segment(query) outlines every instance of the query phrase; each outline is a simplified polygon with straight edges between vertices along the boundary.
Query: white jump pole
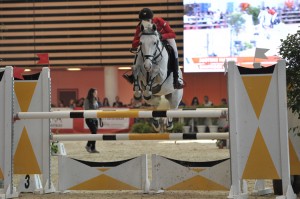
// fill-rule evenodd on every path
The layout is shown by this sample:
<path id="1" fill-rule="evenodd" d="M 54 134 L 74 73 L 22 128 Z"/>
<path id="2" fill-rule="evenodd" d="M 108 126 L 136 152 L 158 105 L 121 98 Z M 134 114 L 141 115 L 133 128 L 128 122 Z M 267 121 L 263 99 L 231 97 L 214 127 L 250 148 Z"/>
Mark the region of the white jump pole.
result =
<path id="1" fill-rule="evenodd" d="M 229 139 L 229 133 L 199 133 L 195 134 L 173 133 L 164 133 L 160 134 L 154 133 L 149 133 L 145 134 L 74 134 L 56 135 L 52 135 L 52 140 L 55 141 L 78 141 L 99 140 L 106 141 L 127 140 L 202 140 L 206 139 L 210 140 L 219 139 Z"/>
<path id="2" fill-rule="evenodd" d="M 202 117 L 215 118 L 219 118 L 222 113 L 227 111 L 227 108 L 214 109 L 210 109 L 202 108 L 204 109 L 186 110 L 177 110 L 155 111 L 142 111 L 138 110 L 124 111 L 120 110 L 116 111 L 106 111 L 102 110 L 98 111 L 64 111 L 42 112 L 20 112 L 15 115 L 15 119 L 43 119 L 66 118 L 145 118 L 162 117 L 179 118 L 183 117 L 188 118 Z"/>

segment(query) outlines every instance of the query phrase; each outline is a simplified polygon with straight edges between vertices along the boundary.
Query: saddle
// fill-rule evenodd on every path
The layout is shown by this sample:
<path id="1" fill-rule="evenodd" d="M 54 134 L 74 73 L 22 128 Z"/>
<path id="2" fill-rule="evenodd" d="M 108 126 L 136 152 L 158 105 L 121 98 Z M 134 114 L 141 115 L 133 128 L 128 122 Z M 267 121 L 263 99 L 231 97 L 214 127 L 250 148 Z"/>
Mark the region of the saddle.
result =
<path id="1" fill-rule="evenodd" d="M 165 40 L 163 41 L 162 42 L 166 49 L 168 53 L 168 63 L 167 78 L 168 78 L 171 73 L 172 71 L 173 73 L 173 67 L 171 66 L 174 66 L 175 62 L 175 54 L 173 49 L 171 45 Z"/>

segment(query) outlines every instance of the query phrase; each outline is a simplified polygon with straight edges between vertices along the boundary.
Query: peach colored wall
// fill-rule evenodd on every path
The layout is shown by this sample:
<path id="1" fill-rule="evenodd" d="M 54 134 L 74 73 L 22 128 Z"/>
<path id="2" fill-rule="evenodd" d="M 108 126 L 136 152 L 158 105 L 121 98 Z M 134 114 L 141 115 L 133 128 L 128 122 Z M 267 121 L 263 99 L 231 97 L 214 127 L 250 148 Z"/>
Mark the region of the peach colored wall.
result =
<path id="1" fill-rule="evenodd" d="M 78 96 L 79 98 L 84 97 L 84 99 L 87 95 L 88 90 L 92 87 L 97 89 L 99 98 L 102 100 L 104 96 L 103 70 L 73 71 L 52 70 L 50 76 L 51 74 L 51 89 L 52 95 L 51 100 L 53 104 L 57 105 L 58 101 L 58 89 L 78 89 Z"/>
<path id="2" fill-rule="evenodd" d="M 118 83 L 118 91 L 121 103 L 122 101 L 124 105 L 125 104 L 129 104 L 131 99 L 132 97 L 133 99 L 133 86 L 125 80 L 122 76 L 123 75 L 125 71 L 118 71 L 118 78 L 119 76 Z"/>
<path id="3" fill-rule="evenodd" d="M 184 88 L 184 92 L 183 101 L 189 106 L 193 97 L 197 96 L 200 102 L 203 103 L 203 96 L 208 95 L 211 101 L 216 105 L 220 104 L 221 98 L 227 98 L 227 76 L 224 76 L 224 73 L 183 73 L 184 79 L 186 83 L 186 87 Z M 76 72 L 72 72 L 59 70 L 55 70 L 51 71 L 52 87 L 52 103 L 57 104 L 57 89 L 66 89 L 77 88 L 79 91 L 79 97 L 86 97 L 88 89 L 91 87 L 97 88 L 99 96 L 102 102 L 104 95 L 104 70 L 93 70 L 84 71 Z M 120 99 L 124 104 L 128 104 L 133 95 L 133 91 L 132 86 L 127 81 L 122 78 L 123 71 L 118 71 L 118 95 Z M 114 102 L 110 102 L 111 104 Z"/>
<path id="4" fill-rule="evenodd" d="M 222 98 L 226 98 L 227 100 L 227 76 L 224 76 L 224 73 L 184 73 L 183 76 L 186 83 L 186 87 L 184 90 L 183 101 L 187 104 L 185 105 L 190 105 L 193 97 L 195 96 L 198 97 L 200 103 L 203 103 L 203 98 L 206 94 L 209 98 L 211 102 L 212 101 L 215 105 L 219 105 Z"/>

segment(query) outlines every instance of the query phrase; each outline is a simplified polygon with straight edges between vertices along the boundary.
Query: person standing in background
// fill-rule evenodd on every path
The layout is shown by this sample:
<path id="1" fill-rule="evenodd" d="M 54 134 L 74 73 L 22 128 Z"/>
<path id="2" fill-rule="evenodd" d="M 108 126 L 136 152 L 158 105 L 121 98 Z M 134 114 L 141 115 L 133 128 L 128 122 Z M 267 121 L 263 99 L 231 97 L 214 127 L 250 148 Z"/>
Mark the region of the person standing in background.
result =
<path id="1" fill-rule="evenodd" d="M 76 106 L 75 100 L 74 99 L 70 99 L 69 104 L 69 108 L 74 109 Z"/>
<path id="2" fill-rule="evenodd" d="M 84 102 L 84 109 L 87 110 L 98 110 L 99 106 L 97 98 L 98 93 L 96 89 L 94 88 L 90 88 L 88 92 L 88 94 Z M 97 134 L 98 126 L 98 119 L 96 118 L 86 118 L 85 121 L 90 130 L 91 134 Z M 100 152 L 96 150 L 96 141 L 88 141 L 86 147 L 85 145 L 86 150 L 90 153 L 98 153 Z"/>
<path id="3" fill-rule="evenodd" d="M 102 106 L 105 107 L 110 107 L 110 105 L 107 97 L 106 96 L 103 100 Z"/>
<path id="4" fill-rule="evenodd" d="M 113 103 L 113 107 L 123 107 L 123 103 L 120 101 L 119 96 L 116 96 L 115 98 L 115 102 Z"/>
<path id="5" fill-rule="evenodd" d="M 209 107 L 213 106 L 213 103 L 210 101 L 208 96 L 206 95 L 205 94 L 204 99 L 203 106 L 205 107 Z"/>
<path id="6" fill-rule="evenodd" d="M 209 108 L 207 107 L 212 107 L 213 105 L 214 104 L 210 101 L 208 96 L 206 94 L 204 97 L 203 106 Z M 213 125 L 212 124 L 212 118 L 205 118 L 204 123 L 206 125 L 206 129 L 205 132 L 210 132 L 209 126 Z"/>
<path id="7" fill-rule="evenodd" d="M 196 97 L 193 97 L 191 104 L 191 106 L 196 107 L 200 105 L 198 98 L 199 97 L 194 96 Z"/>

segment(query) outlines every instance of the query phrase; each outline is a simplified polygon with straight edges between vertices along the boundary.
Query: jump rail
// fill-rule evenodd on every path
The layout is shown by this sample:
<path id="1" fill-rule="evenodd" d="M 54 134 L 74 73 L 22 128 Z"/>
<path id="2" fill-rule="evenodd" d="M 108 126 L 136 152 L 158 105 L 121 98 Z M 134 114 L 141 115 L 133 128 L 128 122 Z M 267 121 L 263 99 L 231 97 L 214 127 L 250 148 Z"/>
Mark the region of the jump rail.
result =
<path id="1" fill-rule="evenodd" d="M 78 141 L 99 140 L 107 141 L 122 140 L 193 140 L 214 139 L 229 139 L 229 134 L 228 132 L 226 133 L 194 133 L 196 134 L 188 133 L 162 133 L 158 134 L 158 133 L 136 134 L 77 134 L 57 135 L 53 134 L 51 139 L 54 141 Z"/>
<path id="2" fill-rule="evenodd" d="M 14 117 L 16 120 L 21 119 L 43 119 L 66 118 L 143 118 L 164 117 L 179 118 L 183 117 L 187 118 L 202 117 L 207 117 L 212 118 L 219 117 L 223 112 L 227 111 L 227 108 L 200 108 L 202 109 L 186 110 L 182 109 L 176 110 L 168 110 L 142 111 L 138 110 L 122 111 L 123 110 L 117 111 L 107 111 L 103 110 L 99 111 L 64 111 L 42 112 L 21 112 L 17 113 Z"/>

